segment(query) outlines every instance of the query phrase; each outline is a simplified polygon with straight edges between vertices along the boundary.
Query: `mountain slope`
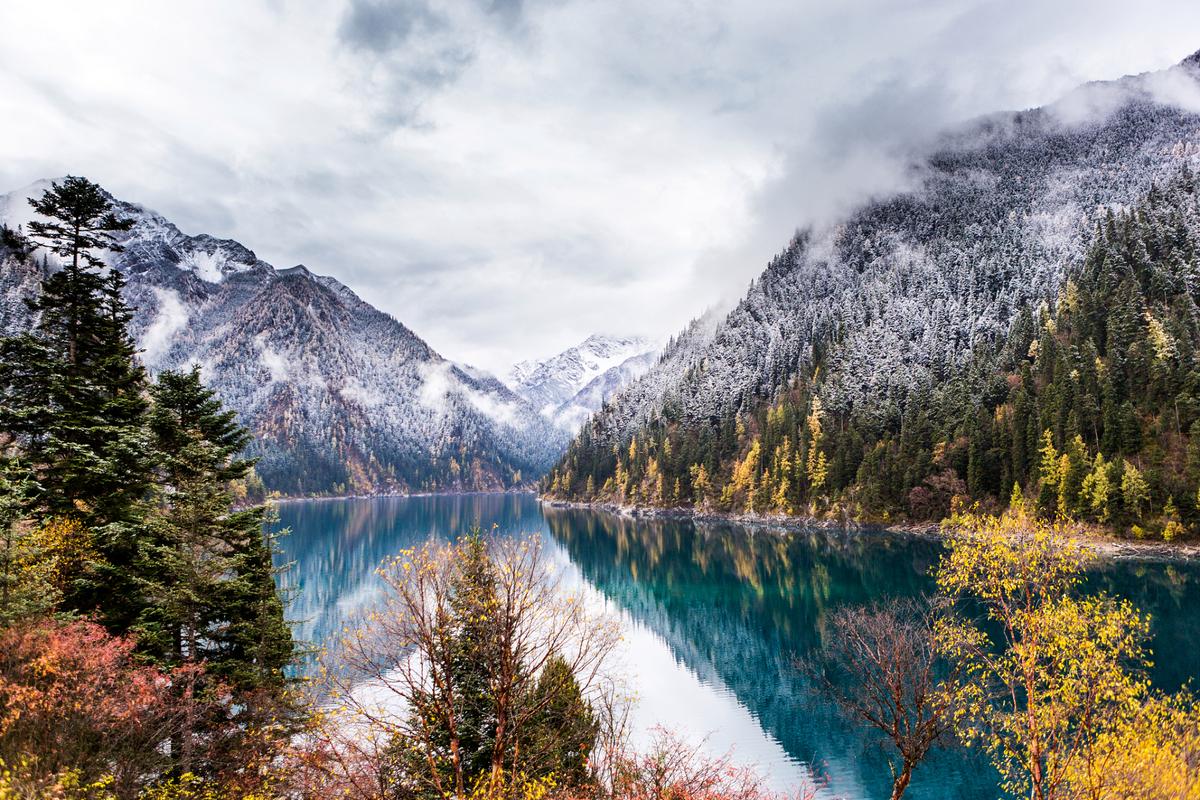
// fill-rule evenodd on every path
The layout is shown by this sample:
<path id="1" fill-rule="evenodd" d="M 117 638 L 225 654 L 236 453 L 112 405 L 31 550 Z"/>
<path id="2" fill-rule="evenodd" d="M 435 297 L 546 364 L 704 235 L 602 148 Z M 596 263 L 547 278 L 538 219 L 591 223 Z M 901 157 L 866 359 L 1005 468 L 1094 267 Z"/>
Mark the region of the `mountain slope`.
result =
<path id="1" fill-rule="evenodd" d="M 1171 70 L 1086 86 L 1052 106 L 1027 112 L 996 115 L 945 135 L 928 156 L 911 167 L 911 191 L 869 203 L 835 224 L 800 233 L 752 285 L 744 299 L 713 327 L 692 325 L 646 376 L 617 395 L 586 427 L 546 485 L 549 494 L 643 502 L 690 503 L 700 500 L 691 467 L 704 466 L 702 477 L 721 488 L 747 456 L 756 434 L 746 426 L 800 381 L 821 405 L 806 404 L 790 442 L 806 437 L 804 416 L 818 409 L 826 427 L 853 424 L 873 436 L 900 429 L 906 414 L 944 393 L 975 390 L 956 381 L 980 349 L 1000 346 L 1018 312 L 1054 299 L 1069 266 L 1080 261 L 1109 210 L 1126 207 L 1186 166 L 1200 164 L 1200 68 L 1195 57 Z M 851 485 L 868 443 L 847 447 L 841 487 Z M 666 430 L 678 441 L 670 454 L 653 451 L 664 443 Z M 658 474 L 647 484 L 635 461 L 648 470 L 651 459 Z M 657 480 L 668 461 L 678 483 Z M 765 451 L 751 473 L 761 473 L 772 454 Z"/>
<path id="2" fill-rule="evenodd" d="M 573 432 L 614 393 L 646 372 L 657 358 L 657 350 L 651 342 L 639 337 L 618 337 L 595 334 L 580 343 L 548 359 L 525 361 L 514 365 L 509 375 L 509 384 L 515 392 L 561 427 Z"/>
<path id="3" fill-rule="evenodd" d="M 119 212 L 137 221 L 109 262 L 128 277 L 127 300 L 138 310 L 131 330 L 151 372 L 199 365 L 205 379 L 255 434 L 254 454 L 262 458 L 257 469 L 267 486 L 289 493 L 404 491 L 443 489 L 498 489 L 516 485 L 543 472 L 561 449 L 565 436 L 495 378 L 448 362 L 400 322 L 370 306 L 333 278 L 314 275 L 302 266 L 277 270 L 237 242 L 204 235 L 188 236 L 160 215 L 131 203 L 117 202 Z M 0 324 L 8 334 L 30 326 L 22 299 L 38 289 L 42 264 L 19 262 L 9 254 L 0 266 Z M 0 220 L 13 227 L 29 221 L 27 198 L 49 186 L 46 181 L 0 197 Z"/>
<path id="4" fill-rule="evenodd" d="M 576 433 L 595 412 L 601 409 L 604 403 L 626 386 L 632 383 L 650 370 L 659 358 L 658 352 L 653 350 L 632 356 L 594 377 L 573 396 L 558 406 L 552 415 L 558 426 Z"/>

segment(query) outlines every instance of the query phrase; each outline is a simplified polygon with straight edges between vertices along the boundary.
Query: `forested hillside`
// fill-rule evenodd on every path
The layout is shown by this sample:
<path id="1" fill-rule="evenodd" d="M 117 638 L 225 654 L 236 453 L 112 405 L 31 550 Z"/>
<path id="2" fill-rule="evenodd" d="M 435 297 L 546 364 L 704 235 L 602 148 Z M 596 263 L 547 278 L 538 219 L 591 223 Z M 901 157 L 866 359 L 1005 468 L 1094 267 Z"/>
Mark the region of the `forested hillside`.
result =
<path id="1" fill-rule="evenodd" d="M 569 437 L 493 376 L 446 360 L 404 324 L 370 305 L 337 280 L 312 273 L 303 266 L 277 270 L 238 242 L 202 234 L 189 236 L 154 211 L 105 195 L 129 226 L 113 235 L 121 249 L 98 256 L 123 276 L 122 298 L 132 309 L 128 325 L 142 362 L 152 374 L 198 366 L 207 382 L 253 433 L 249 454 L 258 458 L 257 472 L 268 488 L 292 495 L 419 491 L 500 490 L 522 485 L 544 473 L 559 455 Z M 0 333 L 22 333 L 38 323 L 26 302 L 38 298 L 43 280 L 61 265 L 57 253 L 33 252 L 0 242 Z M 29 203 L 52 185 L 41 181 L 24 190 L 0 196 L 0 223 L 17 233 L 39 218 Z"/>
<path id="2" fill-rule="evenodd" d="M 597 415 L 544 483 L 550 497 L 758 512 L 847 515 L 862 519 L 941 519 L 955 498 L 1004 505 L 1017 489 L 1049 515 L 1060 514 L 1154 535 L 1178 536 L 1196 520 L 1199 455 L 1189 456 L 1199 377 L 1194 372 L 1198 216 L 1193 172 L 1200 118 L 1153 96 L 1154 75 L 1097 87 L 1123 101 L 1100 120 L 1066 123 L 1055 107 L 985 122 L 950 138 L 922 169 L 920 190 L 870 205 L 840 226 L 798 235 L 706 342 L 673 344 L 658 367 Z M 1194 66 L 1185 63 L 1168 74 L 1194 82 Z"/>

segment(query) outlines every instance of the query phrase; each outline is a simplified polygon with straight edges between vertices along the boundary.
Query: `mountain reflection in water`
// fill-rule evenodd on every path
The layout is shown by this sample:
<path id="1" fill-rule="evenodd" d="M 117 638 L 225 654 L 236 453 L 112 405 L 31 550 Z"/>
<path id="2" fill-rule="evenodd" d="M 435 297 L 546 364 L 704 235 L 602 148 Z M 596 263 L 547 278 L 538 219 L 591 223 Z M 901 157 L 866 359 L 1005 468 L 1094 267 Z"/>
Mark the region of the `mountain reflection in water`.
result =
<path id="1" fill-rule="evenodd" d="M 282 540 L 281 560 L 294 564 L 279 580 L 294 598 L 289 611 L 300 639 L 328 644 L 350 615 L 376 599 L 381 586 L 373 571 L 386 556 L 433 538 L 447 539 L 476 527 L 505 536 L 533 534 L 543 538 L 549 555 L 566 568 L 566 577 L 603 597 L 626 624 L 626 646 L 621 659 L 628 683 L 642 696 L 635 719 L 643 727 L 659 720 L 695 736 L 711 735 L 710 747 L 735 746 L 736 757 L 768 770 L 778 785 L 803 779 L 810 767 L 827 778 L 831 795 L 852 798 L 887 797 L 891 779 L 877 738 L 845 721 L 796 666 L 796 660 L 819 652 L 829 634 L 826 615 L 837 606 L 932 591 L 929 571 L 942 549 L 937 541 L 882 532 L 782 531 L 683 520 L 633 519 L 590 510 L 543 507 L 530 495 L 480 495 L 289 502 L 280 506 L 281 522 L 293 531 Z M 1155 682 L 1172 689 L 1200 674 L 1196 644 L 1200 639 L 1200 567 L 1182 564 L 1108 563 L 1091 574 L 1089 584 L 1125 595 L 1154 615 Z M 956 749 L 939 752 L 917 770 L 907 796 L 915 799 L 995 797 L 995 780 L 989 767 L 975 754 Z"/>

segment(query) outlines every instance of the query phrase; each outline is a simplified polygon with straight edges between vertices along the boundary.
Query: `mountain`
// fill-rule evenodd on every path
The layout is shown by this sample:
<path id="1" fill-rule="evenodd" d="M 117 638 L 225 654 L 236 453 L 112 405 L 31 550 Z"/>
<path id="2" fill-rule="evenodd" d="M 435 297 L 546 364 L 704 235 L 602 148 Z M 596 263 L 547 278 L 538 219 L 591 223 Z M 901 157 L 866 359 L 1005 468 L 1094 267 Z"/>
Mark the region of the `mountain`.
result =
<path id="1" fill-rule="evenodd" d="M 752 284 L 744 298 L 722 319 L 696 322 L 671 343 L 649 373 L 617 394 L 583 430 L 544 485 L 551 496 L 665 504 L 702 504 L 743 511 L 748 490 L 752 508 L 855 513 L 872 505 L 863 487 L 885 462 L 896 471 L 885 480 L 903 491 L 937 477 L 966 481 L 971 446 L 972 414 L 1001 407 L 1008 386 L 996 386 L 1005 358 L 1018 372 L 1026 353 L 1013 353 L 1014 325 L 1026 321 L 1036 339 L 1068 284 L 1099 240 L 1111 216 L 1143 204 L 1157 186 L 1189 183 L 1188 170 L 1200 166 L 1200 53 L 1168 70 L 1086 85 L 1046 108 L 990 116 L 947 133 L 909 167 L 909 190 L 867 202 L 838 221 L 801 231 Z M 889 446 L 907 436 L 924 456 L 911 464 L 889 461 Z M 791 475 L 779 498 L 758 497 L 768 475 Z M 1055 448 L 1069 445 L 1071 424 L 1054 422 Z M 1190 200 L 1190 190 L 1178 189 L 1181 210 Z M 1005 502 L 1012 482 L 1008 480 L 996 499 Z M 874 510 L 911 513 L 911 507 Z"/>
<path id="2" fill-rule="evenodd" d="M 575 432 L 589 416 L 617 391 L 647 372 L 657 359 L 658 349 L 648 340 L 638 337 L 620 337 L 594 334 L 575 346 L 547 359 L 525 361 L 514 365 L 508 377 L 508 385 L 520 396 L 563 429 Z"/>
<path id="3" fill-rule="evenodd" d="M 314 274 L 302 265 L 278 270 L 236 241 L 183 233 L 163 216 L 136 204 L 114 200 L 118 212 L 135 220 L 134 228 L 122 237 L 123 252 L 109 255 L 109 264 L 127 276 L 127 300 L 137 311 L 131 328 L 150 372 L 199 366 L 205 380 L 254 433 L 258 472 L 267 486 L 291 494 L 346 492 L 501 489 L 519 485 L 543 473 L 565 445 L 566 435 L 493 376 L 446 360 L 403 324 L 371 306 L 334 278 Z M 54 266 L 37 260 L 26 263 L 0 251 L 0 331 L 11 334 L 31 326 L 23 299 L 37 292 L 43 271 Z M 50 182 L 44 181 L 0 197 L 0 220 L 11 227 L 27 223 L 32 213 L 26 198 L 40 195 Z"/>

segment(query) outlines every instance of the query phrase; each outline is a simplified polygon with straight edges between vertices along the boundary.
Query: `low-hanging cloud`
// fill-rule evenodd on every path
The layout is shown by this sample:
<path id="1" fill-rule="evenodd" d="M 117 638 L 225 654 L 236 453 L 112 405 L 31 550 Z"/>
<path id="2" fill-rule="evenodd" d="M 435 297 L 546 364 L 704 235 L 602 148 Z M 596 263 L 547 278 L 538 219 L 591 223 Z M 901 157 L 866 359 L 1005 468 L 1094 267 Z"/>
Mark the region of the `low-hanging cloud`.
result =
<path id="1" fill-rule="evenodd" d="M 464 385 L 455 374 L 455 367 L 451 362 L 425 363 L 419 367 L 421 380 L 418 399 L 422 405 L 442 416 L 450 414 L 454 401 L 464 403 L 493 421 L 504 426 L 522 428 L 528 424 L 528 419 L 518 405 Z"/>
<path id="2" fill-rule="evenodd" d="M 189 313 L 176 290 L 157 288 L 152 289 L 158 305 L 153 320 L 143 333 L 140 341 L 141 355 L 146 364 L 153 369 L 161 357 L 166 355 L 175 337 L 187 325 Z"/>

